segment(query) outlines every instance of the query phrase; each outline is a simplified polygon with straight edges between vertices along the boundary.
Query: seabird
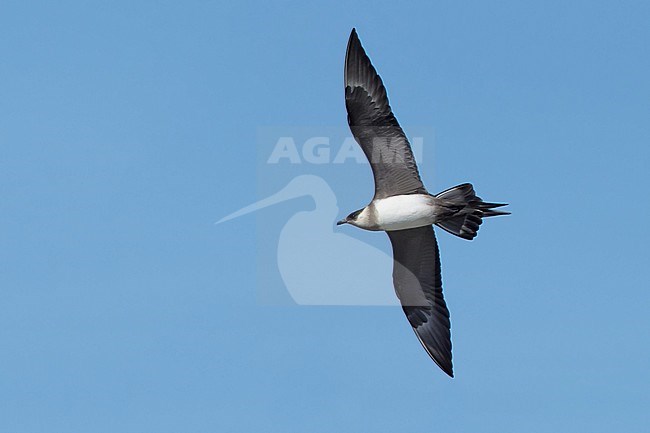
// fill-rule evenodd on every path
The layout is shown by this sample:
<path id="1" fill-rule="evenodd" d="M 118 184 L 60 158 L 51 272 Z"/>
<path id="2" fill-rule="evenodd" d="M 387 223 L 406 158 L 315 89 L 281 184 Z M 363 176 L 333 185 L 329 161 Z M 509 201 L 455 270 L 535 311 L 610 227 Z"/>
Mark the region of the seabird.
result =
<path id="1" fill-rule="evenodd" d="M 428 193 L 421 180 L 409 142 L 391 110 L 384 85 L 363 48 L 354 28 L 348 42 L 344 70 L 346 107 L 351 131 L 370 163 L 374 177 L 375 191 L 372 201 L 364 208 L 351 213 L 336 225 L 349 224 L 366 230 L 387 232 L 393 251 L 393 285 L 408 320 L 423 347 L 436 364 L 449 376 L 453 378 L 452 349 L 449 314 L 443 295 L 439 252 L 433 225 L 461 238 L 469 240 L 475 239 L 483 218 L 510 214 L 496 209 L 507 204 L 485 202 L 475 194 L 473 186 L 467 182 L 434 195 Z"/>

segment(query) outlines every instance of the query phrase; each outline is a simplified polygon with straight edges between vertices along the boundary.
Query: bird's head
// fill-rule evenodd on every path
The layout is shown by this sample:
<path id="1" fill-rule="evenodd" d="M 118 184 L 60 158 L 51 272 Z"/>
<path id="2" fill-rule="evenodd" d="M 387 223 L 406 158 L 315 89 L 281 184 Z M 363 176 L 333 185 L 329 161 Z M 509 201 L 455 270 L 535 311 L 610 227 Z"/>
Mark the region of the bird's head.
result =
<path id="1" fill-rule="evenodd" d="M 337 222 L 337 225 L 348 224 L 358 226 L 362 224 L 364 219 L 363 216 L 363 212 L 366 208 L 358 210 L 357 210 L 351 213 L 345 218 Z"/>

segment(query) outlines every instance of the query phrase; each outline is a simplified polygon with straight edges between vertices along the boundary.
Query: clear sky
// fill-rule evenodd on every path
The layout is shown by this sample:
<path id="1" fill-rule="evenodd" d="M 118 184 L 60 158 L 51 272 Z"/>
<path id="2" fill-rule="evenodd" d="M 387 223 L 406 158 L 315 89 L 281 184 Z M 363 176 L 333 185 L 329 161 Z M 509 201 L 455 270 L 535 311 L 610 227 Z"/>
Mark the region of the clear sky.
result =
<path id="1" fill-rule="evenodd" d="M 355 2 L 229 2 L 205 1 L 75 2 L 1 2 L 0 13 L 0 432 L 428 432 L 645 432 L 650 424 L 649 166 L 650 162 L 650 6 L 643 1 Z M 423 180 L 432 192 L 470 180 L 484 199 L 509 202 L 513 216 L 487 221 L 471 244 L 438 230 L 446 297 L 451 311 L 456 379 L 448 379 L 424 353 L 398 307 L 297 305 L 287 293 L 276 256 L 282 229 L 294 214 L 316 208 L 308 198 L 297 198 L 216 226 L 213 222 L 285 186 L 297 173 L 318 176 L 335 192 L 339 217 L 363 206 L 373 193 L 368 166 L 351 163 L 266 165 L 270 145 L 279 136 L 308 137 L 346 133 L 342 72 L 346 41 L 353 26 L 385 82 L 397 117 L 410 135 L 424 130 Z M 376 251 L 391 252 L 385 235 L 340 227 L 333 232 L 368 243 Z M 322 258 L 326 276 L 313 284 L 335 283 L 338 267 Z M 361 253 L 356 259 L 363 270 L 376 263 Z M 319 249 L 318 243 L 303 242 L 304 257 Z"/>

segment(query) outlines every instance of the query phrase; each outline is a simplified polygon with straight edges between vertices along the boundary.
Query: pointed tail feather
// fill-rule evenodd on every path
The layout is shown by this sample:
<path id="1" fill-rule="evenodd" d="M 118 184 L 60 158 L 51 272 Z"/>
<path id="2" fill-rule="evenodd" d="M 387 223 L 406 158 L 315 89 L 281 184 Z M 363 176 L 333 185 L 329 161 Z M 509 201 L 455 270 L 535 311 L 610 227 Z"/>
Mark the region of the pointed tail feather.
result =
<path id="1" fill-rule="evenodd" d="M 483 218 L 502 215 L 509 215 L 510 212 L 495 210 L 497 208 L 508 205 L 503 203 L 495 203 L 485 202 L 475 194 L 472 184 L 465 183 L 446 190 L 436 195 L 437 198 L 442 199 L 445 205 L 455 208 L 455 212 L 448 217 L 435 224 L 448 232 L 464 239 L 471 240 L 476 237 Z"/>

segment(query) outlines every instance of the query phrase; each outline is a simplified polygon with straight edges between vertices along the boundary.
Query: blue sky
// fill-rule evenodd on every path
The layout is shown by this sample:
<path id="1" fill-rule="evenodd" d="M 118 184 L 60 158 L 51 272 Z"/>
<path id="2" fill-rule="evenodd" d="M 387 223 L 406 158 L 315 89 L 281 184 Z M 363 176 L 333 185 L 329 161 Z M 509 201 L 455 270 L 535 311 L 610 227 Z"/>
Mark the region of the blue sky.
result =
<path id="1" fill-rule="evenodd" d="M 650 140 L 650 9 L 645 2 L 393 2 L 335 2 L 313 6 L 298 2 L 205 2 L 3 2 L 0 8 L 0 371 L 0 430 L 10 432 L 359 432 L 433 431 L 442 432 L 643 432 L 650 423 L 650 337 L 648 243 Z M 430 192 L 470 180 L 485 199 L 510 202 L 513 216 L 485 222 L 477 239 L 470 243 L 439 232 L 446 297 L 451 310 L 456 378 L 451 380 L 435 367 L 418 344 L 399 308 L 300 306 L 285 298 L 262 299 L 264 294 L 286 293 L 273 255 L 283 222 L 314 205 L 302 197 L 217 226 L 214 221 L 282 187 L 295 173 L 269 170 L 259 163 L 270 130 L 346 128 L 341 69 L 350 28 L 355 28 L 386 85 L 399 122 L 433 132 L 420 169 Z M 364 205 L 373 191 L 368 168 L 357 164 L 313 166 L 302 164 L 299 170 L 322 177 L 335 193 L 341 216 Z M 389 252 L 386 235 L 346 229 L 342 232 Z"/>

